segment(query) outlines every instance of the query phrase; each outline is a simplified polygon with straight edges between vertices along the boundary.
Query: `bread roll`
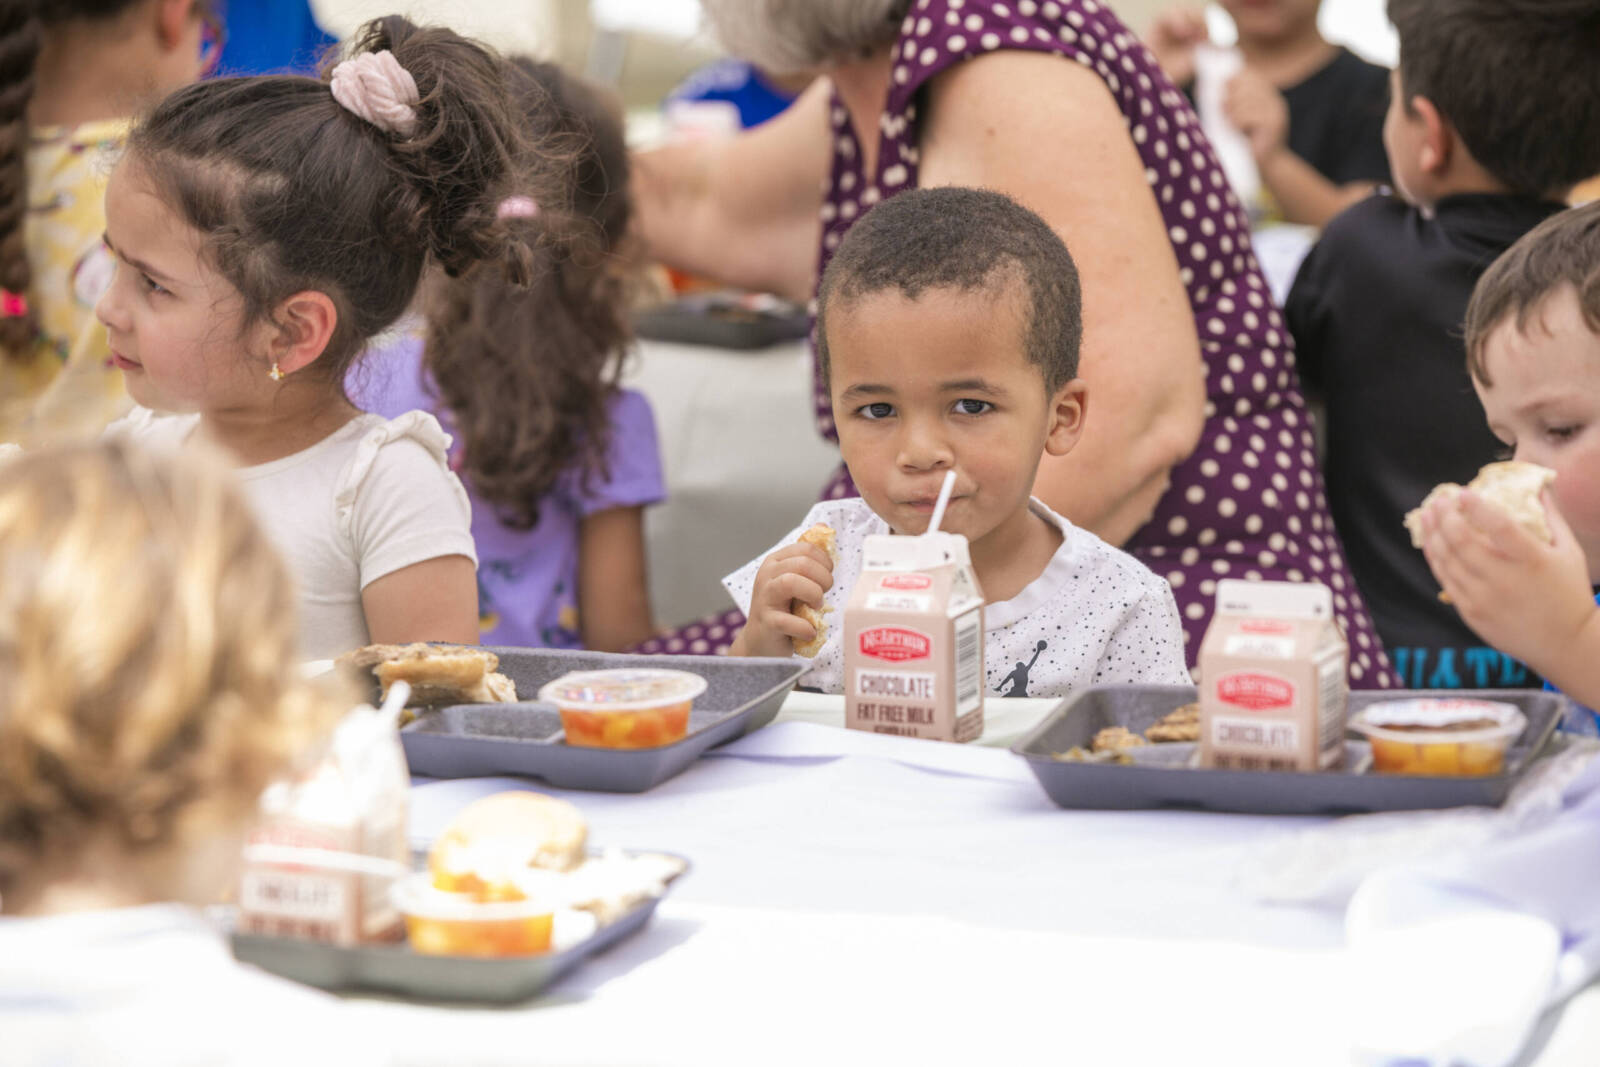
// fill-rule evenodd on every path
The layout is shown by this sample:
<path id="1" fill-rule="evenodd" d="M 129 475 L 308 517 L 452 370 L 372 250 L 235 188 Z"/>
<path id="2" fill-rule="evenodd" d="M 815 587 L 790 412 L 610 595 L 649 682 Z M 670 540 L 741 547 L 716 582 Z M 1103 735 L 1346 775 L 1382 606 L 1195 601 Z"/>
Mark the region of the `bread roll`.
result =
<path id="1" fill-rule="evenodd" d="M 1541 498 L 1542 490 L 1554 480 L 1555 472 L 1539 465 L 1517 461 L 1503 461 L 1485 465 L 1466 487 L 1505 513 L 1539 540 L 1546 543 L 1552 541 L 1552 534 Z M 1434 488 L 1419 507 L 1406 514 L 1404 521 L 1415 547 L 1422 547 L 1421 514 L 1438 498 L 1450 499 L 1460 493 L 1462 487 L 1454 483 L 1445 483 Z"/>
<path id="2" fill-rule="evenodd" d="M 340 667 L 371 671 L 377 678 L 385 695 L 394 682 L 404 680 L 411 688 L 410 704 L 417 705 L 513 702 L 517 700 L 514 683 L 504 674 L 496 673 L 498 656 L 475 646 L 431 645 L 423 642 L 406 645 L 370 645 L 343 655 L 336 662 Z"/>
<path id="3" fill-rule="evenodd" d="M 529 868 L 570 871 L 586 859 L 587 825 L 577 807 L 566 801 L 530 791 L 507 791 L 476 800 L 459 813 L 430 850 L 429 865 L 435 888 L 455 892 L 467 892 L 486 899 L 513 899 L 515 875 Z"/>
<path id="4" fill-rule="evenodd" d="M 826 640 L 828 625 L 824 616 L 834 610 L 825 605 L 819 610 L 797 600 L 791 603 L 791 611 L 814 627 L 815 633 L 812 639 L 803 642 L 795 641 L 795 653 L 810 659 L 819 653 Z M 814 544 L 824 549 L 836 566 L 838 559 L 835 530 L 826 524 L 817 523 L 805 530 L 798 538 L 799 542 Z"/>

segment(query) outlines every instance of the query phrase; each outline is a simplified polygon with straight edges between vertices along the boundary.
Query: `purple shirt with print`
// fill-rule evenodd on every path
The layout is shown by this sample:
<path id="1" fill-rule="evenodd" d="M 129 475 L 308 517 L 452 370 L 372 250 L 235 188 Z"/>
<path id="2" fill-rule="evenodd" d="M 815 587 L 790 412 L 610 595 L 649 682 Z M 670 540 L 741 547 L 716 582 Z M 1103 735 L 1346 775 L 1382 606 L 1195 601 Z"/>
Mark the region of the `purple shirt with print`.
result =
<path id="1" fill-rule="evenodd" d="M 592 478 L 586 487 L 577 470 L 566 471 L 540 505 L 539 522 L 530 530 L 515 529 L 502 522 L 491 505 L 479 498 L 469 479 L 463 478 L 473 505 L 471 529 L 479 557 L 478 581 L 482 636 L 485 644 L 521 647 L 582 648 L 577 599 L 580 523 L 586 516 L 614 508 L 650 505 L 666 498 L 653 414 L 647 400 L 639 393 L 622 389 L 611 406 L 612 438 L 608 452 L 609 479 Z M 452 421 L 423 365 L 421 339 L 408 338 L 370 356 L 347 381 L 352 401 L 361 409 L 388 417 L 419 409 L 435 413 L 448 432 Z M 459 461 L 459 444 L 452 446 L 452 465 Z"/>

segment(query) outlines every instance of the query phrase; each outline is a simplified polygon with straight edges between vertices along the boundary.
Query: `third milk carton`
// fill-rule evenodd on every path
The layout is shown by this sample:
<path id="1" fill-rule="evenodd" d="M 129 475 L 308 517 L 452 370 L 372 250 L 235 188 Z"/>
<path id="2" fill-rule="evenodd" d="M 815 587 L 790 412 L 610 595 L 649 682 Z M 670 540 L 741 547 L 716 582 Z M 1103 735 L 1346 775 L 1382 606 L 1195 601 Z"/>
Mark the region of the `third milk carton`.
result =
<path id="1" fill-rule="evenodd" d="M 1217 587 L 1215 614 L 1200 650 L 1201 765 L 1215 768 L 1316 771 L 1336 765 L 1342 757 L 1346 717 L 1348 645 L 1333 616 L 1332 591 L 1320 584 L 1222 580 Z"/>
<path id="2" fill-rule="evenodd" d="M 971 741 L 982 733 L 985 683 L 983 597 L 970 561 L 967 539 L 959 534 L 937 532 L 916 536 L 875 535 L 865 538 L 862 573 L 850 596 L 843 617 L 844 684 L 848 728 L 949 741 Z"/>

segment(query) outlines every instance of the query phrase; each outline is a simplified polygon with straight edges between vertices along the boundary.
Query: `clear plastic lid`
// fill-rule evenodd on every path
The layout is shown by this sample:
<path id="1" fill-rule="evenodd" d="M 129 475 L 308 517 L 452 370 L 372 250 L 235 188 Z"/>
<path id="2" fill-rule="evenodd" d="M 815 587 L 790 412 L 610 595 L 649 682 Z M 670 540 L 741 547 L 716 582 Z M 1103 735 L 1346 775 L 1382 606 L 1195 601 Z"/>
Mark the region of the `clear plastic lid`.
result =
<path id="1" fill-rule="evenodd" d="M 598 712 L 621 712 L 642 710 L 692 701 L 706 689 L 708 683 L 702 676 L 684 671 L 649 668 L 617 668 L 613 669 L 570 673 L 543 686 L 538 693 L 539 701 L 567 708 Z"/>
<path id="2" fill-rule="evenodd" d="M 1519 734 L 1526 725 L 1526 718 L 1516 706 L 1508 703 L 1461 697 L 1442 697 L 1387 701 L 1367 706 L 1351 718 L 1349 725 L 1353 729 L 1369 735 L 1421 743 L 1436 741 L 1486 740 Z"/>

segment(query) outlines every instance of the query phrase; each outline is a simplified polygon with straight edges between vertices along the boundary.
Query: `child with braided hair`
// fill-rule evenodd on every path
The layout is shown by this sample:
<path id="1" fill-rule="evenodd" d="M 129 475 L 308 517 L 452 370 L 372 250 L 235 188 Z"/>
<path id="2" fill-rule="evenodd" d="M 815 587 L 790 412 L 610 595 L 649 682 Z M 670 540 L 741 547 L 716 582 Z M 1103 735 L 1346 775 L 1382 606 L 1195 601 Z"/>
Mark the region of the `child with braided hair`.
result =
<path id="1" fill-rule="evenodd" d="M 9 0 L 0 6 L 0 441 L 66 431 L 97 432 L 127 406 L 119 374 L 110 366 L 105 334 L 93 317 L 93 307 L 109 274 L 110 260 L 102 243 L 104 188 L 110 169 L 126 142 L 130 114 L 200 76 L 217 53 L 220 37 L 208 0 Z"/>

